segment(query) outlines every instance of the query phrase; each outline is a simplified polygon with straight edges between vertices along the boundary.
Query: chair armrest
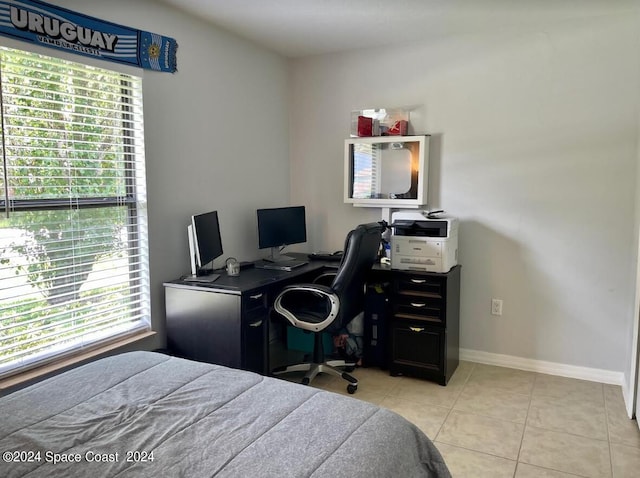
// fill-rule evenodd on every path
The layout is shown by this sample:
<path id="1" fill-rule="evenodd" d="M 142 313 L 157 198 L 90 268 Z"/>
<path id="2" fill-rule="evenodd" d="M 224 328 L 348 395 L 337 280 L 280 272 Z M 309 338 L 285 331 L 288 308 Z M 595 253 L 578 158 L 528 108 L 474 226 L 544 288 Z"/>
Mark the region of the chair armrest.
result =
<path id="1" fill-rule="evenodd" d="M 311 293 L 315 292 L 321 294 L 333 294 L 331 287 L 327 285 L 315 283 L 298 283 L 285 286 L 280 292 L 279 295 L 287 293 L 291 293 L 293 291 L 303 291 Z"/>
<path id="2" fill-rule="evenodd" d="M 330 287 L 323 285 L 306 283 L 286 286 L 277 296 L 274 303 L 274 310 L 287 319 L 295 327 L 315 332 L 321 331 L 335 321 L 340 307 L 340 300 Z"/>

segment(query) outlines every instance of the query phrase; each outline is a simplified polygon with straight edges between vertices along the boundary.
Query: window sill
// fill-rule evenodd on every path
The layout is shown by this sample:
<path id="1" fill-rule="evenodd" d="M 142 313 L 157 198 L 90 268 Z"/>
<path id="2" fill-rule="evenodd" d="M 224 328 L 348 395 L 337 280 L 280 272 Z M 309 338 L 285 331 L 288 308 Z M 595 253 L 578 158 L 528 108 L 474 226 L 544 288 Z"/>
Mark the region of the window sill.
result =
<path id="1" fill-rule="evenodd" d="M 81 352 L 41 366 L 0 380 L 0 396 L 4 395 L 7 391 L 39 380 L 68 368 L 78 365 L 83 362 L 88 360 L 97 358 L 101 355 L 106 354 L 124 346 L 128 345 L 155 335 L 155 331 L 144 331 L 93 349 Z"/>

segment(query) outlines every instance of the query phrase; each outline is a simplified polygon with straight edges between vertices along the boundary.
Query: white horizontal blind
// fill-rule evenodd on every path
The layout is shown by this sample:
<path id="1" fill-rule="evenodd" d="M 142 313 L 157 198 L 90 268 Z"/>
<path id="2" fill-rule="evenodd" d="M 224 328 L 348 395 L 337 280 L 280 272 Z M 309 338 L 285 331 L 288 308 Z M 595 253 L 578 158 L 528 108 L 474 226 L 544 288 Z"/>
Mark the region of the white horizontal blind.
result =
<path id="1" fill-rule="evenodd" d="M 355 143 L 353 146 L 354 161 L 353 198 L 364 199 L 376 198 L 376 196 L 380 191 L 379 167 L 380 157 L 380 145 L 368 143 Z"/>
<path id="2" fill-rule="evenodd" d="M 141 78 L 14 49 L 0 48 L 1 114 L 2 161 L 0 167 L 0 376 L 13 373 L 139 330 L 149 329 L 149 283 Z"/>

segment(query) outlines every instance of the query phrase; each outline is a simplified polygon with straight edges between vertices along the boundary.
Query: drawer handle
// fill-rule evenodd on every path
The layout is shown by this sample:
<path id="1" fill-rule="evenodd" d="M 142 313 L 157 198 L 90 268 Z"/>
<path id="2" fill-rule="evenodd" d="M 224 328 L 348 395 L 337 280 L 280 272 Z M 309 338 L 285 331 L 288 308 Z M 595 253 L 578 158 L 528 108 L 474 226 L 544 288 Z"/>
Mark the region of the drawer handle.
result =
<path id="1" fill-rule="evenodd" d="M 423 332 L 425 329 L 426 328 L 418 327 L 409 327 L 409 329 L 413 332 Z"/>
<path id="2" fill-rule="evenodd" d="M 426 307 L 426 303 L 417 303 L 411 302 L 410 305 L 417 308 L 421 308 Z"/>
<path id="3" fill-rule="evenodd" d="M 260 320 L 249 324 L 250 327 L 254 327 L 255 328 L 261 326 L 263 322 L 263 320 Z"/>
<path id="4" fill-rule="evenodd" d="M 264 294 L 263 293 L 259 293 L 259 294 L 249 296 L 251 300 L 252 298 L 253 300 L 261 298 Z"/>
<path id="5" fill-rule="evenodd" d="M 412 282 L 416 284 L 422 284 L 426 282 L 426 280 L 424 279 L 411 279 L 411 283 Z"/>

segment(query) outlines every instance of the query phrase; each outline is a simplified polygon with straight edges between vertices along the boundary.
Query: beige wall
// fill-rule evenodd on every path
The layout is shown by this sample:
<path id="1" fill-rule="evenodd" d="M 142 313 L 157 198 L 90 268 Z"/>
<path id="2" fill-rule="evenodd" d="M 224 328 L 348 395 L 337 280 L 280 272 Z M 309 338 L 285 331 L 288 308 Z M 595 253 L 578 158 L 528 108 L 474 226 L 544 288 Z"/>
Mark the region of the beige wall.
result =
<path id="1" fill-rule="evenodd" d="M 351 225 L 380 217 L 380 211 L 354 208 L 342 202 L 342 148 L 349 131 L 349 111 L 369 107 L 415 105 L 414 130 L 432 134 L 429 206 L 460 217 L 460 261 L 462 265 L 461 347 L 468 350 L 622 373 L 628 369 L 635 275 L 634 218 L 638 128 L 638 29 L 638 17 L 611 15 L 593 21 L 575 20 L 520 34 L 463 35 L 441 41 L 304 58 L 291 63 L 291 120 L 292 202 L 309 203 L 315 223 L 309 237 L 314 249 L 338 249 L 338 240 Z M 504 300 L 504 315 L 498 318 L 490 315 L 491 297 Z"/>

